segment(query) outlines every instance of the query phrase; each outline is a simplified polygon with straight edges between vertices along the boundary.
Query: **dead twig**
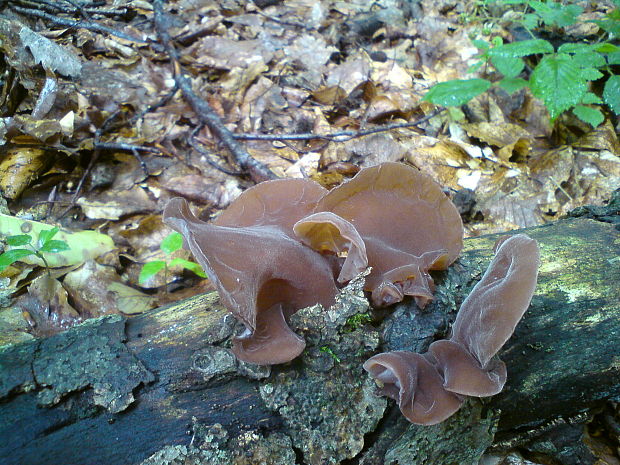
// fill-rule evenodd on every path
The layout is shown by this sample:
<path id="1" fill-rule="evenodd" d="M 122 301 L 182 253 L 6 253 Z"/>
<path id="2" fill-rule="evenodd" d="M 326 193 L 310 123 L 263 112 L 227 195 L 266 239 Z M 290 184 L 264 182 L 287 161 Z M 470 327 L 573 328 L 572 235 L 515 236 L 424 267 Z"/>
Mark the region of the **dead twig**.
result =
<path id="1" fill-rule="evenodd" d="M 256 140 L 275 141 L 304 140 L 311 140 L 316 139 L 335 142 L 343 142 L 364 136 L 388 131 L 396 129 L 415 127 L 425 122 L 443 112 L 444 110 L 440 109 L 418 120 L 404 123 L 394 123 L 356 131 L 343 131 L 326 134 L 304 133 L 282 134 L 268 134 L 246 133 L 233 133 L 234 138 L 240 140 Z"/>
<path id="2" fill-rule="evenodd" d="M 26 15 L 40 18 L 55 24 L 67 27 L 76 28 L 81 28 L 101 33 L 105 33 L 125 40 L 141 44 L 149 44 L 153 45 L 151 41 L 140 39 L 136 37 L 92 21 L 76 20 L 58 17 L 52 14 L 30 8 L 25 8 L 11 4 L 10 7 L 13 11 Z"/>
<path id="3" fill-rule="evenodd" d="M 229 175 L 237 176 L 243 174 L 240 172 L 236 172 L 223 167 L 216 162 L 211 159 L 211 153 L 207 150 L 201 146 L 195 138 L 196 134 L 201 130 L 203 126 L 201 125 L 195 128 L 192 132 L 188 141 L 191 146 L 199 153 L 204 156 L 204 158 L 209 165 L 222 172 Z"/>
<path id="4" fill-rule="evenodd" d="M 164 0 L 154 0 L 153 4 L 155 28 L 160 42 L 172 60 L 174 65 L 175 82 L 182 92 L 185 99 L 196 113 L 201 122 L 206 125 L 219 140 L 226 146 L 241 169 L 247 172 L 255 182 L 259 182 L 277 177 L 268 167 L 253 158 L 242 145 L 238 142 L 206 101 L 196 95 L 192 88 L 190 80 L 182 70 L 179 60 L 179 55 L 172 42 L 169 32 L 169 25 L 164 12 Z"/>

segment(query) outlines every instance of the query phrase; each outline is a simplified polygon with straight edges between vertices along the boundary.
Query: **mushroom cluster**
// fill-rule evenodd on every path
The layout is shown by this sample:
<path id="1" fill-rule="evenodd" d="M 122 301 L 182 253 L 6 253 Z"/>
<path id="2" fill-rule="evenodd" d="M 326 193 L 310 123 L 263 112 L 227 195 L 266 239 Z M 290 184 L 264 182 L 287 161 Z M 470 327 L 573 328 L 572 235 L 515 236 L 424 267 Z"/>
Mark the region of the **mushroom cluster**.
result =
<path id="1" fill-rule="evenodd" d="M 364 369 L 382 385 L 381 393 L 396 400 L 403 415 L 412 423 L 430 425 L 443 421 L 458 410 L 467 396 L 485 397 L 495 395 L 501 391 L 506 381 L 506 365 L 495 355 L 512 334 L 517 324 L 529 306 L 536 285 L 539 263 L 539 250 L 536 241 L 522 233 L 513 236 L 501 238 L 495 245 L 495 255 L 486 272 L 462 304 L 453 325 L 451 339 L 434 341 L 426 353 L 421 354 L 405 351 L 397 351 L 377 354 L 364 363 Z"/>
<path id="2" fill-rule="evenodd" d="M 173 198 L 164 209 L 164 222 L 183 235 L 185 243 L 218 289 L 222 303 L 246 326 L 246 332 L 233 339 L 233 351 L 239 360 L 266 365 L 285 363 L 298 356 L 305 347 L 305 341 L 289 328 L 286 320 L 299 309 L 319 303 L 325 307 L 332 305 L 339 288 L 371 266 L 365 287 L 376 307 L 391 305 L 410 295 L 422 309 L 433 297 L 434 284 L 429 270 L 444 270 L 457 259 L 463 244 L 463 228 L 459 213 L 437 183 L 414 168 L 398 163 L 384 163 L 361 171 L 349 181 L 329 191 L 309 179 L 285 179 L 265 182 L 247 190 L 211 223 L 203 222 L 192 213 L 184 199 Z M 440 421 L 459 408 L 463 395 L 492 395 L 505 380 L 505 366 L 493 357 L 509 336 L 528 305 L 536 278 L 537 261 L 534 271 L 529 270 L 530 295 L 515 288 L 513 268 L 524 268 L 510 251 L 519 250 L 524 239 L 504 241 L 486 275 L 461 307 L 451 340 L 436 342 L 425 355 L 402 352 L 379 354 L 363 365 L 383 386 L 383 393 L 397 399 L 405 417 L 414 422 Z M 494 299 L 517 294 L 518 310 L 506 309 Z M 511 312 L 512 329 L 498 322 L 506 318 L 503 312 Z M 476 378 L 472 372 L 483 373 Z"/>

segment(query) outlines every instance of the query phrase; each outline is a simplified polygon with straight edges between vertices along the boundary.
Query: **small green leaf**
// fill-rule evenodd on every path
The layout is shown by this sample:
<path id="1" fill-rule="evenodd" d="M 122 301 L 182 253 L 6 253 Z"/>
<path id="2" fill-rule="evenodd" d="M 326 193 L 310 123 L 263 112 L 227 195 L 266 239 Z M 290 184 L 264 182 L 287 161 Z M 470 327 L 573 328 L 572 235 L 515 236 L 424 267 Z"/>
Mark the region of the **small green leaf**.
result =
<path id="1" fill-rule="evenodd" d="M 524 62 L 521 58 L 494 56 L 491 60 L 496 69 L 506 77 L 509 78 L 514 78 L 518 76 L 523 70 L 525 66 Z"/>
<path id="2" fill-rule="evenodd" d="M 9 250 L 5 252 L 0 255 L 0 271 L 4 269 L 12 264 L 17 261 L 28 256 L 35 254 L 35 252 L 30 250 L 24 249 L 12 249 L 14 250 Z"/>
<path id="3" fill-rule="evenodd" d="M 554 50 L 552 44 L 545 40 L 539 39 L 534 39 L 528 40 L 505 44 L 490 50 L 488 54 L 492 57 L 508 57 L 515 58 L 544 53 L 552 53 Z"/>
<path id="4" fill-rule="evenodd" d="M 138 282 L 142 284 L 155 275 L 160 271 L 166 266 L 166 262 L 162 261 L 153 261 L 145 263 L 140 272 Z"/>
<path id="5" fill-rule="evenodd" d="M 461 106 L 468 102 L 473 98 L 489 89 L 491 85 L 489 81 L 482 79 L 471 79 L 469 80 L 453 80 L 437 84 L 430 89 L 428 93 L 424 96 L 423 100 L 444 106 Z"/>
<path id="6" fill-rule="evenodd" d="M 594 127 L 596 127 L 601 124 L 604 120 L 604 116 L 602 112 L 597 108 L 593 108 L 581 105 L 578 105 L 573 108 L 573 112 L 578 118 Z"/>
<path id="7" fill-rule="evenodd" d="M 616 65 L 620 64 L 620 51 L 610 53 L 607 57 L 607 61 L 609 65 Z"/>
<path id="8" fill-rule="evenodd" d="M 49 240 L 38 250 L 41 252 L 52 253 L 56 253 L 66 251 L 70 249 L 69 245 L 65 241 L 59 240 Z"/>
<path id="9" fill-rule="evenodd" d="M 498 47 L 502 45 L 503 45 L 503 38 L 500 36 L 495 36 L 491 39 L 491 43 L 494 48 Z"/>
<path id="10" fill-rule="evenodd" d="M 596 51 L 600 53 L 612 53 L 620 51 L 620 47 L 617 46 L 610 43 L 602 43 L 593 46 Z"/>
<path id="11" fill-rule="evenodd" d="M 26 234 L 21 234 L 23 235 L 17 235 L 7 236 L 6 239 L 6 243 L 10 246 L 20 246 L 28 244 L 32 241 L 32 237 L 30 235 Z"/>
<path id="12" fill-rule="evenodd" d="M 530 87 L 535 97 L 541 98 L 548 109 L 553 122 L 562 112 L 581 102 L 587 90 L 586 81 L 583 77 L 582 70 L 569 54 L 546 55 L 534 70 L 530 78 Z"/>
<path id="13" fill-rule="evenodd" d="M 574 54 L 573 59 L 583 68 L 598 68 L 602 67 L 606 65 L 606 61 L 604 56 L 594 51 L 588 52 L 582 52 Z"/>
<path id="14" fill-rule="evenodd" d="M 583 78 L 584 79 L 588 81 L 592 81 L 600 79 L 603 75 L 601 72 L 593 68 L 585 68 L 581 70 L 581 74 Z M 578 59 L 577 56 L 576 59 Z"/>
<path id="15" fill-rule="evenodd" d="M 179 265 L 193 272 L 197 275 L 205 279 L 207 276 L 200 265 L 194 262 L 179 258 L 176 258 L 171 261 L 169 265 L 170 267 Z"/>
<path id="16" fill-rule="evenodd" d="M 527 29 L 530 30 L 534 29 L 538 26 L 540 19 L 538 15 L 530 13 L 523 15 L 522 25 Z"/>
<path id="17" fill-rule="evenodd" d="M 48 241 L 52 239 L 55 234 L 58 233 L 59 229 L 58 227 L 54 227 L 48 230 L 42 230 L 39 234 L 38 242 L 37 243 L 37 247 L 40 248 Z"/>
<path id="18" fill-rule="evenodd" d="M 512 94 L 515 92 L 528 85 L 528 83 L 525 79 L 521 78 L 504 78 L 499 82 L 499 86 L 503 89 L 510 94 Z"/>
<path id="19" fill-rule="evenodd" d="M 583 104 L 601 104 L 603 103 L 602 99 L 595 94 L 591 92 L 587 92 L 584 96 L 581 102 Z"/>
<path id="20" fill-rule="evenodd" d="M 591 20 L 590 22 L 597 24 L 601 28 L 611 36 L 611 38 L 620 37 L 620 21 L 613 19 L 606 19 L 602 20 Z"/>
<path id="21" fill-rule="evenodd" d="M 564 27 L 572 25 L 577 21 L 577 17 L 583 12 L 583 8 L 573 4 L 565 5 L 561 3 L 549 2 L 529 1 L 528 3 L 538 14 L 546 25 Z"/>
<path id="22" fill-rule="evenodd" d="M 166 254 L 170 254 L 182 248 L 183 242 L 183 238 L 181 234 L 177 232 L 173 232 L 162 240 L 160 247 Z"/>
<path id="23" fill-rule="evenodd" d="M 614 75 L 609 78 L 605 84 L 603 93 L 603 97 L 605 102 L 611 109 L 616 115 L 620 115 L 620 75 Z"/>
<path id="24" fill-rule="evenodd" d="M 558 48 L 557 53 L 568 53 L 589 52 L 592 50 L 592 46 L 590 44 L 582 43 L 564 43 Z"/>

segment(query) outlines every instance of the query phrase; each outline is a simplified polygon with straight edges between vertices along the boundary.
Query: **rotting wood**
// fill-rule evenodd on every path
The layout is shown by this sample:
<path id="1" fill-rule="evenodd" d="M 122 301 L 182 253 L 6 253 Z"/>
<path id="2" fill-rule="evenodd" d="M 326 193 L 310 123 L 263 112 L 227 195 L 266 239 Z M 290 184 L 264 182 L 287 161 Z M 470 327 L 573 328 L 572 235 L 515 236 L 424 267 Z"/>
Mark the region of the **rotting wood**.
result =
<path id="1" fill-rule="evenodd" d="M 296 382 L 312 384 L 329 390 L 332 377 L 345 376 L 365 393 L 367 376 L 361 369 L 341 369 L 327 352 L 320 353 L 308 332 L 310 355 L 287 366 L 273 368 L 270 379 L 257 380 L 238 375 L 233 368 L 214 384 L 200 368 L 199 357 L 207 353 L 208 341 L 217 341 L 228 334 L 232 327 L 221 322 L 225 312 L 214 293 L 189 299 L 125 321 L 119 317 L 103 317 L 48 339 L 0 348 L 0 437 L 0 462 L 8 464 L 79 463 L 138 464 L 159 451 L 148 463 L 174 463 L 174 457 L 187 463 L 253 463 L 261 454 L 279 463 L 295 463 L 295 453 L 303 455 L 305 463 L 328 463 L 315 451 L 295 442 L 308 434 L 301 425 L 294 425 L 274 396 L 273 402 L 280 414 L 271 411 L 263 400 L 267 385 L 277 395 Z M 620 347 L 617 342 L 620 331 L 620 235 L 612 224 L 586 219 L 570 219 L 525 231 L 541 243 L 542 261 L 539 284 L 530 308 L 500 355 L 508 367 L 508 382 L 503 393 L 484 402 L 472 401 L 460 417 L 436 428 L 409 426 L 397 417 L 382 423 L 367 439 L 380 447 L 364 449 L 361 463 L 373 463 L 370 454 L 404 460 L 422 447 L 426 455 L 417 463 L 446 463 L 440 435 L 485 421 L 492 428 L 499 414 L 497 439 L 509 445 L 511 440 L 550 423 L 596 409 L 607 400 L 620 397 Z M 437 301 L 418 319 L 410 317 L 420 311 L 406 304 L 394 310 L 382 334 L 386 348 L 422 348 L 441 332 L 488 263 L 496 236 L 468 239 L 461 259 L 450 271 L 437 276 Z M 100 368 L 109 363 L 116 368 L 119 384 L 109 383 L 109 372 L 75 368 L 97 363 Z M 267 373 L 245 367 L 245 374 L 258 379 Z M 315 393 L 329 412 L 331 397 Z M 320 419 L 320 412 L 306 411 L 307 418 Z M 415 329 L 399 321 L 415 322 L 421 321 Z M 96 336 L 99 345 L 83 342 Z M 402 430 L 392 442 L 394 428 Z M 98 356 L 103 347 L 107 357 Z M 136 399 L 126 408 L 131 395 Z M 320 426 L 306 426 L 320 432 Z M 475 456 L 471 442 L 467 449 Z"/>

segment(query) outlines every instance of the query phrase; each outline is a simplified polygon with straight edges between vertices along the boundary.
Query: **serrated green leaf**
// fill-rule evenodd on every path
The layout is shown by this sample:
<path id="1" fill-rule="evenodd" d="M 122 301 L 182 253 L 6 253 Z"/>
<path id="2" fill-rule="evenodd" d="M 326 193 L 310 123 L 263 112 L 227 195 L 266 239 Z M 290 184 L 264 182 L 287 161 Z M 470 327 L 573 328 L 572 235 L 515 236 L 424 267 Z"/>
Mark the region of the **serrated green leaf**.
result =
<path id="1" fill-rule="evenodd" d="M 564 111 L 581 102 L 587 90 L 586 82 L 582 74 L 582 70 L 569 55 L 563 54 L 545 56 L 534 70 L 530 78 L 530 87 L 534 95 L 542 100 L 548 109 L 552 122 Z"/>
<path id="2" fill-rule="evenodd" d="M 552 45 L 548 41 L 540 39 L 534 39 L 528 40 L 505 44 L 488 51 L 490 57 L 504 57 L 515 58 L 544 53 L 552 53 L 554 50 Z"/>
<path id="3" fill-rule="evenodd" d="M 603 93 L 603 97 L 605 102 L 611 109 L 616 115 L 620 115 L 620 75 L 614 75 L 609 78 L 605 84 Z"/>
<path id="4" fill-rule="evenodd" d="M 594 44 L 594 48 L 597 52 L 602 53 L 612 53 L 620 51 L 620 47 L 617 46 L 610 43 L 603 43 L 595 45 Z"/>
<path id="5" fill-rule="evenodd" d="M 503 89 L 510 94 L 512 94 L 515 92 L 528 85 L 528 81 L 522 78 L 504 78 L 499 82 L 499 86 Z"/>
<path id="6" fill-rule="evenodd" d="M 174 258 L 170 263 L 170 267 L 179 265 L 193 272 L 202 278 L 206 278 L 207 276 L 200 265 L 194 262 L 179 258 Z"/>
<path id="7" fill-rule="evenodd" d="M 565 43 L 560 46 L 557 51 L 559 53 L 573 53 L 588 52 L 592 50 L 592 45 L 584 43 Z"/>
<path id="8" fill-rule="evenodd" d="M 530 30 L 534 29 L 538 26 L 540 19 L 538 15 L 530 13 L 523 15 L 522 25 L 527 29 Z"/>
<path id="9" fill-rule="evenodd" d="M 602 29 L 609 34 L 611 38 L 620 37 L 620 21 L 613 19 L 606 19 L 602 20 L 595 20 L 589 21 L 598 25 Z"/>
<path id="10" fill-rule="evenodd" d="M 601 72 L 593 68 L 585 68 L 581 70 L 581 74 L 583 78 L 584 79 L 588 81 L 593 81 L 601 78 L 603 75 Z"/>
<path id="11" fill-rule="evenodd" d="M 139 284 L 142 284 L 155 275 L 160 271 L 165 268 L 167 262 L 163 261 L 151 261 L 153 262 L 148 262 L 144 264 L 140 272 L 138 280 Z"/>
<path id="12" fill-rule="evenodd" d="M 10 246 L 14 247 L 19 246 L 30 244 L 32 240 L 31 236 L 27 234 L 22 234 L 20 235 L 7 236 L 6 239 L 6 243 Z"/>
<path id="13" fill-rule="evenodd" d="M 578 118 L 594 127 L 596 127 L 601 124 L 604 120 L 604 115 L 599 109 L 581 105 L 578 105 L 573 108 L 573 112 Z"/>
<path id="14" fill-rule="evenodd" d="M 431 88 L 424 97 L 423 100 L 444 106 L 461 106 L 468 102 L 473 98 L 489 89 L 491 85 L 489 81 L 482 79 L 472 79 L 468 80 L 453 80 L 437 84 Z"/>
<path id="15" fill-rule="evenodd" d="M 509 78 L 514 78 L 518 76 L 523 70 L 525 66 L 524 62 L 521 58 L 494 56 L 491 60 L 496 69 L 506 77 Z"/>
<path id="16" fill-rule="evenodd" d="M 30 250 L 24 249 L 13 249 L 5 252 L 0 255 L 0 271 L 3 270 L 15 262 L 21 260 L 21 259 L 34 254 L 35 252 Z"/>
<path id="17" fill-rule="evenodd" d="M 573 55 L 573 59 L 583 68 L 597 68 L 602 67 L 606 65 L 606 61 L 604 56 L 594 51 L 589 52 L 577 53 Z"/>
<path id="18" fill-rule="evenodd" d="M 602 99 L 595 94 L 591 92 L 587 92 L 584 96 L 581 102 L 583 104 L 601 104 L 603 103 Z"/>
<path id="19" fill-rule="evenodd" d="M 583 8 L 575 4 L 565 5 L 554 2 L 547 2 L 529 1 L 528 3 L 536 12 L 541 18 L 546 25 L 564 27 L 569 26 L 575 23 L 579 15 L 583 12 Z"/>
<path id="20" fill-rule="evenodd" d="M 166 254 L 170 254 L 182 248 L 183 242 L 183 238 L 181 234 L 177 232 L 173 232 L 162 240 L 160 247 Z"/>
<path id="21" fill-rule="evenodd" d="M 50 240 L 58 233 L 59 229 L 58 227 L 53 227 L 53 228 L 46 230 L 44 230 L 40 231 L 37 243 L 37 248 L 41 248 L 46 242 Z"/>
<path id="22" fill-rule="evenodd" d="M 39 250 L 40 252 L 51 253 L 56 253 L 66 251 L 70 249 L 69 245 L 65 241 L 57 240 L 48 240 Z"/>
<path id="23" fill-rule="evenodd" d="M 611 65 L 615 65 L 620 64 L 620 51 L 616 52 L 613 52 L 609 54 L 608 53 L 607 60 L 608 64 Z"/>

